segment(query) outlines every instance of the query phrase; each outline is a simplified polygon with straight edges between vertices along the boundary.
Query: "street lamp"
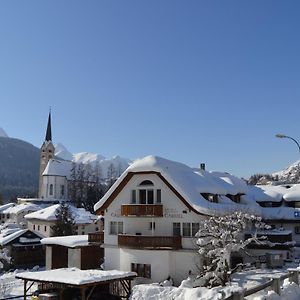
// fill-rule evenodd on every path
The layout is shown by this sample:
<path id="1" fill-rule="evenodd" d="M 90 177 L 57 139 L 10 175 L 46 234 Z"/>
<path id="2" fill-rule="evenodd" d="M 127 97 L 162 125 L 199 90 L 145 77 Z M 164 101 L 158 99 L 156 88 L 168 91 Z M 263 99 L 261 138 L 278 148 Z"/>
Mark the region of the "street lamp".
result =
<path id="1" fill-rule="evenodd" d="M 278 138 L 285 138 L 290 139 L 296 143 L 298 148 L 300 154 L 300 146 L 298 142 L 298 141 L 291 137 L 284 134 L 276 134 L 275 136 Z"/>

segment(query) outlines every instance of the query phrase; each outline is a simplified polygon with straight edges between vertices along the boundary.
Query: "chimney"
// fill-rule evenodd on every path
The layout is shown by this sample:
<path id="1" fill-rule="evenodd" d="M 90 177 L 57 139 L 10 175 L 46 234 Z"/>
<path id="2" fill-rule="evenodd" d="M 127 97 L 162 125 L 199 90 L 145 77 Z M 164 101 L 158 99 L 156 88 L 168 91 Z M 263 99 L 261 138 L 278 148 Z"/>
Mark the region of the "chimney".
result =
<path id="1" fill-rule="evenodd" d="M 200 166 L 200 170 L 206 171 L 205 170 L 205 163 L 201 163 Z"/>

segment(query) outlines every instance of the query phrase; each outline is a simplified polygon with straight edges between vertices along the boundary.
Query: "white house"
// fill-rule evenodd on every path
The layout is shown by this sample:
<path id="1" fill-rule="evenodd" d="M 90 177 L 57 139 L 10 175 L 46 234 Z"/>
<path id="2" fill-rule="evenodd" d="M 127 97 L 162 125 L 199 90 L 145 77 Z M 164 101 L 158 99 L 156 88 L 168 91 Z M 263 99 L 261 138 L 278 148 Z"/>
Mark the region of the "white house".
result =
<path id="1" fill-rule="evenodd" d="M 148 156 L 133 163 L 120 177 L 104 196 L 94 207 L 97 214 L 105 214 L 104 246 L 105 250 L 105 269 L 119 269 L 125 271 L 135 271 L 141 277 L 150 281 L 162 281 L 171 275 L 176 285 L 191 272 L 196 273 L 201 264 L 197 251 L 194 237 L 199 227 L 199 220 L 208 216 L 219 215 L 238 210 L 260 214 L 260 206 L 255 202 L 243 197 L 247 190 L 246 182 L 226 173 L 213 173 L 198 169 L 193 169 L 183 164 L 154 156 Z"/>
<path id="2" fill-rule="evenodd" d="M 60 204 L 56 204 L 40 210 L 26 215 L 25 218 L 28 222 L 28 229 L 29 229 L 40 234 L 44 237 L 49 237 L 53 235 L 51 228 L 56 222 L 56 213 L 60 206 Z M 77 234 L 82 235 L 102 230 L 102 219 L 94 215 L 87 211 L 83 208 L 77 208 L 70 205 L 70 211 L 73 217 L 75 222 L 76 230 Z"/>

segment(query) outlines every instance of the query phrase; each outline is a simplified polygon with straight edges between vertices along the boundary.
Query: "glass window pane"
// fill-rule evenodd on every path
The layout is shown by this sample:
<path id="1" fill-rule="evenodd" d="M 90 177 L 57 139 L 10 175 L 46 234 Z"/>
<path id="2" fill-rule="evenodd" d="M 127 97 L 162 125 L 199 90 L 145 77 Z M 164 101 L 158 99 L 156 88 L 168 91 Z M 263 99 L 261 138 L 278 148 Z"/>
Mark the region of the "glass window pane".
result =
<path id="1" fill-rule="evenodd" d="M 161 191 L 159 188 L 156 192 L 156 197 L 157 195 L 156 201 L 157 203 L 161 203 Z"/>
<path id="2" fill-rule="evenodd" d="M 199 223 L 192 223 L 192 235 L 194 238 L 196 234 L 199 230 Z"/>
<path id="3" fill-rule="evenodd" d="M 131 201 L 131 203 L 135 204 L 136 202 L 136 190 L 132 190 Z"/>
<path id="4" fill-rule="evenodd" d="M 173 223 L 173 236 L 180 236 L 181 234 L 180 230 L 181 228 L 180 223 Z"/>
<path id="5" fill-rule="evenodd" d="M 148 205 L 149 204 L 153 204 L 154 202 L 154 191 L 152 190 L 147 190 Z"/>
<path id="6" fill-rule="evenodd" d="M 146 204 L 146 190 L 139 190 L 139 203 L 142 204 Z"/>
<path id="7" fill-rule="evenodd" d="M 190 232 L 191 226 L 191 224 L 189 223 L 183 223 L 183 236 L 188 237 L 192 234 Z"/>

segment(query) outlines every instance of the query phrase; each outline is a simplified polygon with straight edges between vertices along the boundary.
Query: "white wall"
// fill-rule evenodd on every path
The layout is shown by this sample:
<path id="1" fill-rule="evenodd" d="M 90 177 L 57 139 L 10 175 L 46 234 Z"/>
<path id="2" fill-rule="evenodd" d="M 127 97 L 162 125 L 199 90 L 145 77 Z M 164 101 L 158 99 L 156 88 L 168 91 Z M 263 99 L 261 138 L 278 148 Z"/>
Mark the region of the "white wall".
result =
<path id="1" fill-rule="evenodd" d="M 173 236 L 173 222 L 178 222 L 182 223 L 184 222 L 197 223 L 203 216 L 190 211 L 185 205 L 169 188 L 156 174 L 149 174 L 145 175 L 139 174 L 135 174 L 130 180 L 124 188 L 110 205 L 105 213 L 105 243 L 108 244 L 117 245 L 117 235 L 109 235 L 110 229 L 110 221 L 116 221 L 123 222 L 123 233 L 128 234 L 133 234 L 140 233 L 144 235 L 169 236 Z M 151 180 L 154 184 L 153 190 L 161 189 L 161 203 L 163 206 L 163 213 L 164 217 L 121 217 L 121 204 L 131 204 L 131 191 L 134 189 L 138 189 L 139 184 L 145 180 Z M 183 238 L 183 248 L 190 248 L 195 246 L 191 238 Z M 150 222 L 155 222 L 155 231 L 150 230 Z"/>
<path id="2" fill-rule="evenodd" d="M 42 197 L 44 198 L 57 199 L 67 199 L 68 197 L 67 193 L 68 191 L 67 185 L 67 181 L 66 177 L 62 176 L 55 176 L 45 175 L 43 176 L 42 193 Z M 50 195 L 50 187 L 51 183 L 53 186 L 53 195 Z M 61 194 L 61 188 L 62 184 L 64 187 L 64 195 Z"/>

